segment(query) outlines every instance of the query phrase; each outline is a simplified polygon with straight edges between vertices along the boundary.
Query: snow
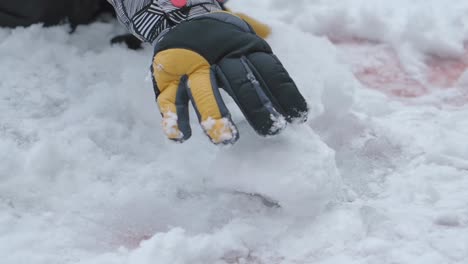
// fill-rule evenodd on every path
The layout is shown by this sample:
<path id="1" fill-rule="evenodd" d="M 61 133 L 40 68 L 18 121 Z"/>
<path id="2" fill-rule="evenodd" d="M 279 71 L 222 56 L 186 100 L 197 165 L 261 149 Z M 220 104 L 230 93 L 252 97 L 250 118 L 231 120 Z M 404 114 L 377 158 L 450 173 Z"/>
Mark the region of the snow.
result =
<path id="1" fill-rule="evenodd" d="M 177 126 L 178 118 L 176 114 L 170 111 L 163 114 L 165 116 L 163 119 L 162 126 L 165 133 L 167 137 L 173 137 L 176 139 L 182 139 L 183 137 L 183 133 L 178 130 Z"/>
<path id="2" fill-rule="evenodd" d="M 459 264 L 468 262 L 468 138 L 467 70 L 446 88 L 424 80 L 428 71 L 427 60 L 435 57 L 453 61 L 463 56 L 468 36 L 468 3 L 464 1 L 419 0 L 371 1 L 358 0 L 324 1 L 237 0 L 229 2 L 232 9 L 248 13 L 273 26 L 273 34 L 268 40 L 297 83 L 310 105 L 309 123 L 289 125 L 279 136 L 261 138 L 254 133 L 232 101 L 225 99 L 242 136 L 233 147 L 215 147 L 206 137 L 196 119 L 192 117 L 193 137 L 181 145 L 165 139 L 148 74 L 151 57 L 151 46 L 136 52 L 120 46 L 108 46 L 108 39 L 122 29 L 117 24 L 99 23 L 81 27 L 70 36 L 68 27 L 0 29 L 0 256 L 4 264 L 41 264 L 252 263 L 392 263 Z M 409 97 L 388 93 L 387 87 L 356 75 L 363 66 L 381 67 L 382 52 L 390 50 L 399 61 L 394 66 L 416 81 L 400 83 L 399 88 L 411 91 L 414 82 L 424 86 L 424 93 Z M 378 52 L 362 51 L 361 40 L 376 42 Z"/>

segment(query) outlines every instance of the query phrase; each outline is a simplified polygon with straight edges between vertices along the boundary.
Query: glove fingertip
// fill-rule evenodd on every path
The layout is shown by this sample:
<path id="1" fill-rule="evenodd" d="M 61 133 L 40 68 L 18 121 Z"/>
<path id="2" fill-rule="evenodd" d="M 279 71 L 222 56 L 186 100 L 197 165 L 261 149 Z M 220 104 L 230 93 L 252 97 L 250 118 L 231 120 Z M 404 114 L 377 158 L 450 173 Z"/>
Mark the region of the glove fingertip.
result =
<path id="1" fill-rule="evenodd" d="M 205 132 L 214 144 L 219 145 L 219 144 L 224 145 L 231 145 L 235 143 L 239 139 L 239 135 L 238 130 L 230 118 L 226 117 L 218 119 L 209 118 L 202 122 L 200 122 Z"/>

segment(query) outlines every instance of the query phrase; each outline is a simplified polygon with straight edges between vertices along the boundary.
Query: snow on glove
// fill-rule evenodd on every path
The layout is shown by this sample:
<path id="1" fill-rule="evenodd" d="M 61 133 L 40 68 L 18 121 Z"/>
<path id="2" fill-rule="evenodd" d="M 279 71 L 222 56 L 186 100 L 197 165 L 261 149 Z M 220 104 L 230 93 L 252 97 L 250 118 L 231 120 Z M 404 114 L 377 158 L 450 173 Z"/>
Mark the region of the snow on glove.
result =
<path id="1" fill-rule="evenodd" d="M 180 142 L 187 140 L 191 135 L 188 106 L 189 101 L 191 101 L 204 131 L 214 144 L 232 144 L 239 138 L 238 131 L 231 119 L 230 114 L 221 97 L 219 87 L 223 87 L 239 106 L 248 121 L 259 135 L 273 135 L 279 132 L 287 122 L 297 119 L 304 121 L 308 110 L 306 102 L 280 61 L 273 54 L 270 47 L 263 39 L 256 35 L 248 24 L 240 18 L 225 12 L 219 12 L 197 17 L 176 26 L 163 36 L 155 45 L 155 53 L 152 66 L 153 80 L 157 100 L 163 119 L 163 129 L 168 138 Z"/>

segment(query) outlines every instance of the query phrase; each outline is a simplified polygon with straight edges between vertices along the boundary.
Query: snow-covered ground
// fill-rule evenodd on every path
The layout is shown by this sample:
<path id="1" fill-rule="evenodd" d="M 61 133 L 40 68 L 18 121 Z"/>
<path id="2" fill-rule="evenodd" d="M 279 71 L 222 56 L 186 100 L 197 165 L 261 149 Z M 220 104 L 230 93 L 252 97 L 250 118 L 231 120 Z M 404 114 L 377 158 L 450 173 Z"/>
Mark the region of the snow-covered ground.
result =
<path id="1" fill-rule="evenodd" d="M 278 264 L 406 263 L 443 264 L 468 263 L 468 102 L 468 72 L 462 69 L 448 87 L 440 87 L 424 78 L 430 70 L 428 60 L 456 60 L 459 66 L 467 64 L 464 47 L 468 39 L 468 2 L 464 0 L 344 0 L 340 1 L 310 0 L 231 0 L 232 9 L 249 13 L 273 26 L 273 34 L 268 40 L 295 80 L 312 107 L 308 125 L 292 125 L 277 137 L 259 138 L 249 127 L 232 101 L 227 101 L 241 132 L 241 140 L 234 147 L 217 147 L 212 145 L 193 119 L 194 136 L 184 144 L 170 143 L 163 135 L 148 72 L 152 54 L 151 47 L 136 52 L 108 44 L 109 38 L 121 30 L 118 25 L 102 23 L 79 27 L 75 34 L 68 35 L 68 27 L 0 29 L 0 264 L 218 264 L 225 263 Z M 380 75 L 388 53 L 398 62 L 389 69 L 403 72 L 419 83 L 402 81 L 397 88 L 409 91 L 423 85 L 426 92 L 408 97 L 384 89 L 392 85 L 392 76 L 384 83 L 362 78 L 358 68 L 375 66 Z M 358 44 L 365 40 L 373 46 L 365 50 Z M 392 50 L 382 57 L 380 51 Z"/>

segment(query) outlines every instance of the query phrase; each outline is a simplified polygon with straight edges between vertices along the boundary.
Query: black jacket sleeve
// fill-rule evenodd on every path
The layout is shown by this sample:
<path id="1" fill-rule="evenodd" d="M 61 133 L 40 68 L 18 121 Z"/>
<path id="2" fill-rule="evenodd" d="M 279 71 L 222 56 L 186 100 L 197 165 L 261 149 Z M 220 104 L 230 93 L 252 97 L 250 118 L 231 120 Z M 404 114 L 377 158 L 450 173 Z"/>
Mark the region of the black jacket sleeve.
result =
<path id="1" fill-rule="evenodd" d="M 93 18 L 97 15 L 103 5 L 104 0 L 0 0 L 0 27 L 7 27 L 28 26 L 37 23 L 43 23 L 47 26 L 59 24 L 60 22 L 69 21 L 72 25 L 85 24 L 91 22 Z"/>

